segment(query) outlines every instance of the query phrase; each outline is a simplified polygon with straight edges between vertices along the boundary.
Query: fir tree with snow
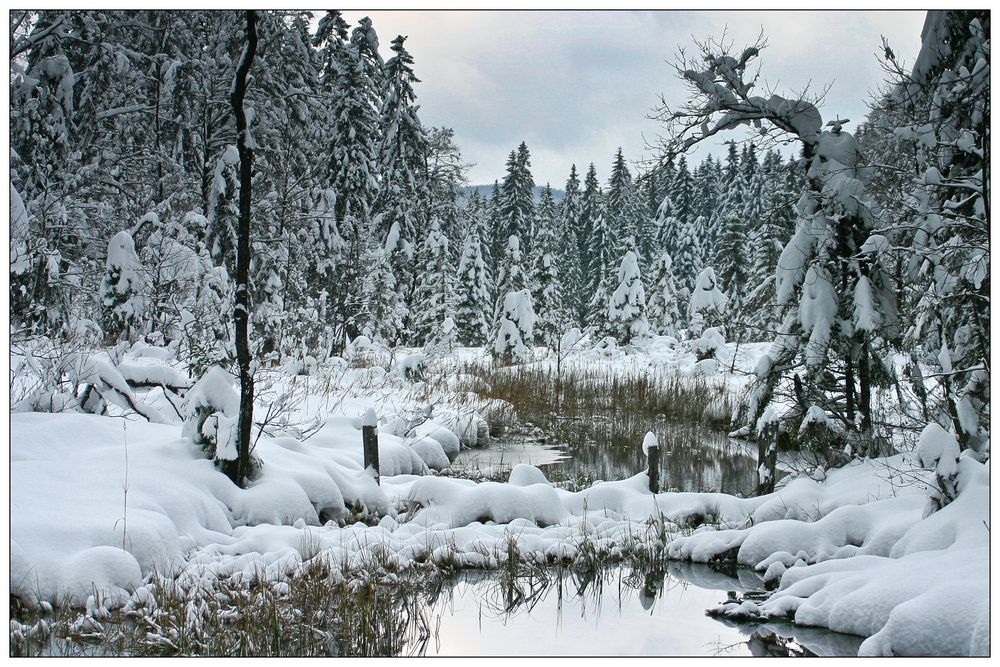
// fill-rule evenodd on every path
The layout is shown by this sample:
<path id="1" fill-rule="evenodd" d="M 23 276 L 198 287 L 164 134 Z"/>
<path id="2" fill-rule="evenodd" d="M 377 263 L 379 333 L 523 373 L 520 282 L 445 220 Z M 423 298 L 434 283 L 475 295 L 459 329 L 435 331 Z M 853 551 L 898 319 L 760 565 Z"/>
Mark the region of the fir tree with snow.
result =
<path id="1" fill-rule="evenodd" d="M 564 191 L 564 196 L 559 206 L 558 243 L 558 259 L 561 272 L 564 298 L 568 315 L 578 323 L 582 323 L 585 317 L 586 301 L 583 296 L 584 290 L 584 271 L 580 250 L 580 239 L 583 211 L 580 184 L 575 165 L 572 166 Z"/>
<path id="2" fill-rule="evenodd" d="M 661 335 L 677 336 L 681 321 L 678 303 L 680 299 L 675 282 L 672 269 L 672 261 L 669 254 L 663 252 L 653 266 L 650 283 L 650 292 L 646 310 L 651 333 Z"/>
<path id="3" fill-rule="evenodd" d="M 460 344 L 470 346 L 485 345 L 489 334 L 492 317 L 491 287 L 486 263 L 483 256 L 479 224 L 471 224 L 463 243 L 456 276 L 454 320 L 457 328 L 457 339 Z"/>
<path id="4" fill-rule="evenodd" d="M 413 339 L 420 345 L 427 343 L 438 333 L 445 318 L 452 316 L 455 292 L 453 271 L 447 238 L 441 229 L 439 220 L 435 219 L 431 223 L 431 228 L 418 256 L 418 265 L 422 267 L 418 285 L 413 297 Z"/>
<path id="5" fill-rule="evenodd" d="M 524 265 L 525 260 L 522 252 L 520 240 L 517 236 L 510 236 L 504 249 L 504 255 L 498 269 L 495 292 L 498 296 L 494 306 L 492 320 L 492 328 L 495 329 L 502 314 L 503 304 L 508 294 L 512 292 L 519 292 L 529 288 L 529 282 L 528 267 Z"/>
<path id="6" fill-rule="evenodd" d="M 122 336 L 127 340 L 133 338 L 134 329 L 142 320 L 145 314 L 146 302 L 144 294 L 146 283 L 144 271 L 139 259 L 132 236 L 127 231 L 121 231 L 113 237 L 109 243 L 104 277 L 101 284 L 101 301 L 103 308 L 103 324 L 106 337 L 112 342 Z"/>
<path id="7" fill-rule="evenodd" d="M 688 326 L 690 333 L 694 336 L 699 336 L 707 327 L 724 327 L 727 310 L 727 297 L 719 288 L 718 282 L 713 267 L 706 267 L 697 276 L 688 307 Z"/>
<path id="8" fill-rule="evenodd" d="M 543 191 L 536 212 L 535 227 L 536 231 L 535 244 L 533 251 L 534 259 L 529 283 L 535 312 L 537 316 L 535 331 L 538 338 L 545 344 L 551 347 L 555 346 L 569 318 L 563 297 L 564 293 L 558 261 L 558 243 L 556 231 L 557 219 L 557 210 L 553 199 L 551 187 L 547 184 Z"/>
<path id="9" fill-rule="evenodd" d="M 493 355 L 503 363 L 522 363 L 529 360 L 534 336 L 534 324 L 536 320 L 530 293 L 527 289 L 515 292 L 509 292 L 505 296 L 494 338 Z"/>
<path id="10" fill-rule="evenodd" d="M 638 257 L 634 251 L 629 250 L 625 253 L 617 272 L 618 286 L 610 296 L 607 305 L 606 325 L 608 334 L 614 337 L 620 345 L 628 344 L 634 339 L 647 336 L 651 331 L 646 316 L 646 297 Z"/>

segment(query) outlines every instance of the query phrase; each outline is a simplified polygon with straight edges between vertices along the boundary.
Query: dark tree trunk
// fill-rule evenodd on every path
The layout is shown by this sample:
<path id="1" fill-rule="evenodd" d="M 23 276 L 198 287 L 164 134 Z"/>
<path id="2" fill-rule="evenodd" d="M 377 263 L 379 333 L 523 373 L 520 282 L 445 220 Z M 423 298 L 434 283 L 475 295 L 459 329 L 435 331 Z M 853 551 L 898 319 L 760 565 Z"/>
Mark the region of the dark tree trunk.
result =
<path id="1" fill-rule="evenodd" d="M 248 335 L 250 306 L 249 299 L 250 236 L 251 206 L 251 183 L 253 160 L 253 151 L 249 142 L 247 119 L 243 104 L 247 88 L 247 79 L 257 48 L 256 12 L 250 9 L 246 14 L 246 31 L 247 43 L 238 66 L 230 96 L 230 100 L 236 120 L 237 132 L 237 147 L 240 159 L 240 182 L 235 305 L 234 317 L 236 334 L 236 349 L 241 388 L 238 430 L 238 459 L 236 483 L 242 485 L 250 470 L 250 443 L 253 414 L 253 379 L 250 368 L 251 360 Z"/>

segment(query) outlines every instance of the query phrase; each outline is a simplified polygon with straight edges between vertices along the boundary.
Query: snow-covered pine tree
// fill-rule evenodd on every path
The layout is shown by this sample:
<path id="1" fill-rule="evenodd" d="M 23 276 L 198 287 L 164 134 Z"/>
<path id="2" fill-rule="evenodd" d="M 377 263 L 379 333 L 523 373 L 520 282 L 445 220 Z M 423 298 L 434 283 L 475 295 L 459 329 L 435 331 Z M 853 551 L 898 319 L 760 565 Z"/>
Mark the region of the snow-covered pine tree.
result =
<path id="1" fill-rule="evenodd" d="M 780 254 L 785 243 L 794 231 L 795 200 L 802 187 L 789 186 L 789 172 L 799 172 L 798 168 L 791 170 L 783 164 L 778 151 L 772 150 L 767 152 L 761 167 L 764 185 L 763 200 L 763 217 L 757 232 L 753 238 L 751 269 L 745 300 L 745 322 L 749 329 L 749 335 L 754 340 L 759 340 L 775 331 L 779 324 L 775 314 L 775 274 Z"/>
<path id="2" fill-rule="evenodd" d="M 108 246 L 105 274 L 102 281 L 100 294 L 103 311 L 102 323 L 107 340 L 112 344 L 120 339 L 134 340 L 136 326 L 140 324 L 145 316 L 146 304 L 145 292 L 146 288 L 145 272 L 142 266 L 135 248 L 134 240 L 129 232 L 121 231 L 112 238 Z"/>
<path id="3" fill-rule="evenodd" d="M 682 155 L 678 162 L 676 175 L 670 189 L 670 195 L 672 207 L 671 216 L 660 222 L 660 238 L 667 243 L 661 247 L 670 254 L 674 262 L 674 273 L 679 285 L 689 291 L 693 290 L 695 279 L 701 268 L 701 240 L 694 208 L 694 181 L 688 169 L 686 157 Z"/>
<path id="4" fill-rule="evenodd" d="M 582 231 L 582 201 L 579 181 L 575 164 L 570 167 L 572 168 L 564 190 L 564 196 L 559 206 L 558 243 L 559 247 L 558 255 L 562 278 L 563 292 L 567 312 L 573 320 L 582 325 L 585 317 L 586 301 L 584 297 L 584 271 L 581 262 L 579 235 Z"/>
<path id="5" fill-rule="evenodd" d="M 470 218 L 462 248 L 457 271 L 455 292 L 456 296 L 454 320 L 457 328 L 457 339 L 460 344 L 468 346 L 478 346 L 485 345 L 489 335 L 492 316 L 491 286 L 487 266 L 483 256 L 482 230 L 481 219 L 483 215 L 481 198 L 475 193 L 467 211 Z"/>
<path id="6" fill-rule="evenodd" d="M 544 344 L 551 348 L 556 347 L 569 319 L 569 314 L 565 308 L 559 263 L 559 242 L 557 236 L 558 216 L 550 185 L 546 184 L 537 207 L 534 226 L 536 231 L 533 253 L 534 259 L 529 283 L 532 294 L 533 307 L 536 314 L 535 334 Z"/>
<path id="7" fill-rule="evenodd" d="M 678 304 L 680 300 L 672 272 L 672 261 L 668 253 L 663 252 L 654 264 L 650 280 L 650 289 L 646 312 L 651 334 L 677 336 L 681 325 L 680 310 Z"/>
<path id="8" fill-rule="evenodd" d="M 534 213 L 533 188 L 534 184 L 530 169 L 530 155 L 526 143 L 522 142 L 516 150 L 511 152 L 507 162 L 507 172 L 501 186 L 501 195 L 500 216 L 502 227 L 502 238 L 517 236 L 522 246 L 522 252 L 530 252 L 532 228 Z"/>
<path id="9" fill-rule="evenodd" d="M 209 194 L 207 214 L 206 246 L 217 265 L 225 266 L 230 276 L 235 272 L 237 239 L 239 180 L 239 155 L 235 145 L 229 145 L 217 161 Z"/>
<path id="10" fill-rule="evenodd" d="M 401 294 L 395 283 L 395 278 L 386 248 L 378 244 L 372 237 L 362 257 L 363 276 L 360 293 L 356 299 L 357 307 L 351 314 L 351 329 L 381 345 L 392 345 L 398 343 L 402 335 L 406 310 Z"/>
<path id="11" fill-rule="evenodd" d="M 499 265 L 495 289 L 495 293 L 498 295 L 491 320 L 491 330 L 495 331 L 502 316 L 503 305 L 508 295 L 513 292 L 518 292 L 527 290 L 530 295 L 528 268 L 525 265 L 525 260 L 521 248 L 520 240 L 515 236 L 510 236 L 504 249 L 504 255 Z"/>
<path id="12" fill-rule="evenodd" d="M 381 178 L 375 209 L 376 234 L 384 238 L 397 289 L 402 294 L 408 323 L 415 313 L 409 312 L 417 279 L 414 273 L 414 259 L 417 251 L 418 235 L 425 227 L 427 192 L 425 166 L 430 144 L 418 117 L 413 84 L 418 82 L 412 68 L 413 60 L 404 45 L 405 37 L 397 36 L 391 46 L 394 56 L 385 63 L 385 77 L 388 89 L 381 111 L 380 122 L 382 133 L 378 154 L 378 172 Z"/>
<path id="13" fill-rule="evenodd" d="M 594 236 L 597 219 L 603 215 L 603 196 L 597 176 L 595 166 L 591 162 L 584 180 L 584 188 L 581 200 L 582 204 L 578 237 L 580 246 L 581 268 L 583 275 L 583 304 L 585 308 L 585 319 L 590 320 L 592 313 L 590 302 L 594 290 L 601 282 L 601 274 L 602 258 L 595 259 L 592 254 L 594 247 Z M 606 237 L 606 229 L 602 232 Z"/>
<path id="14" fill-rule="evenodd" d="M 520 291 L 510 292 L 505 295 L 493 344 L 493 355 L 502 363 L 521 363 L 530 360 L 530 352 L 534 335 L 533 331 L 535 316 L 529 290 L 525 289 Z"/>
<path id="15" fill-rule="evenodd" d="M 594 326 L 600 330 L 606 330 L 607 300 L 614 288 L 614 255 L 618 246 L 618 240 L 608 222 L 603 205 L 592 221 L 591 235 L 588 241 L 588 253 L 590 264 L 589 272 L 591 281 L 588 286 L 589 292 L 588 315 L 587 324 Z"/>
<path id="16" fill-rule="evenodd" d="M 619 345 L 629 344 L 633 339 L 647 336 L 651 332 L 646 316 L 646 297 L 638 257 L 634 251 L 630 250 L 625 253 L 617 272 L 617 287 L 608 298 L 606 320 L 607 334 L 615 338 Z"/>
<path id="17" fill-rule="evenodd" d="M 448 241 L 440 226 L 440 222 L 436 218 L 431 221 L 431 228 L 418 256 L 417 264 L 420 268 L 419 282 L 413 298 L 413 329 L 414 341 L 419 345 L 424 345 L 439 335 L 445 318 L 452 316 L 455 295 L 454 272 L 449 251 Z"/>
<path id="18" fill-rule="evenodd" d="M 709 327 L 723 328 L 725 324 L 725 317 L 727 313 L 727 297 L 719 288 L 718 282 L 713 267 L 706 267 L 697 276 L 688 307 L 689 331 L 692 337 L 699 336 Z"/>

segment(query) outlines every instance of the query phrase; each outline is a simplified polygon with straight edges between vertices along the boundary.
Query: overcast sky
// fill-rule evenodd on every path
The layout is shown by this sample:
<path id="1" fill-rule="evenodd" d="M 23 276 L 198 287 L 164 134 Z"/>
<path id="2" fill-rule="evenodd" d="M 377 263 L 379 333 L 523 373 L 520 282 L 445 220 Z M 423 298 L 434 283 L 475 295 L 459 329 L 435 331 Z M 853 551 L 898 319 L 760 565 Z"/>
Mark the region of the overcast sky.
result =
<path id="1" fill-rule="evenodd" d="M 563 187 L 573 162 L 581 173 L 594 161 L 601 182 L 606 182 L 615 151 L 620 145 L 629 161 L 652 157 L 645 142 L 654 139 L 660 127 L 647 117 L 662 92 L 669 103 L 679 105 L 685 98 L 685 88 L 670 68 L 679 47 L 692 48 L 695 39 L 721 35 L 726 28 L 738 52 L 763 30 L 770 45 L 762 54 L 761 78 L 779 94 L 799 91 L 811 82 L 814 89 L 831 86 L 821 110 L 825 121 L 835 115 L 852 120 L 846 129 L 853 130 L 866 114 L 866 103 L 885 76 L 880 68 L 882 35 L 905 62 L 911 64 L 919 48 L 924 12 L 887 11 L 863 12 L 660 11 L 656 12 L 560 11 L 538 12 L 427 11 L 347 11 L 344 17 L 353 24 L 363 15 L 371 15 L 384 58 L 390 57 L 389 44 L 397 34 L 408 35 L 406 46 L 414 58 L 420 115 L 425 125 L 451 127 L 467 161 L 476 163 L 469 173 L 470 183 L 489 183 L 504 176 L 506 156 L 524 139 L 529 146 L 535 183 Z M 723 147 L 716 145 L 695 155 L 698 161 L 709 151 L 719 156 Z"/>

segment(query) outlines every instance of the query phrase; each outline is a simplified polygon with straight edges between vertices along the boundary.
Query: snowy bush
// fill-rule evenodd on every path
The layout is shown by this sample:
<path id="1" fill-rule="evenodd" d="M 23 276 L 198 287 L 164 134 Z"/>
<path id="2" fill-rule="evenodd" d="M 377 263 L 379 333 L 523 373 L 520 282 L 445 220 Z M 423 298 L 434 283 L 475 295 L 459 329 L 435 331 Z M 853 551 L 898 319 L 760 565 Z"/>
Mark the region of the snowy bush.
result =
<path id="1" fill-rule="evenodd" d="M 221 367 L 211 366 L 186 394 L 181 410 L 185 419 L 182 435 L 200 445 L 209 457 L 228 475 L 234 470 L 238 460 L 238 427 L 240 396 L 233 383 L 233 377 Z"/>

